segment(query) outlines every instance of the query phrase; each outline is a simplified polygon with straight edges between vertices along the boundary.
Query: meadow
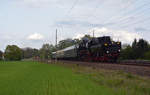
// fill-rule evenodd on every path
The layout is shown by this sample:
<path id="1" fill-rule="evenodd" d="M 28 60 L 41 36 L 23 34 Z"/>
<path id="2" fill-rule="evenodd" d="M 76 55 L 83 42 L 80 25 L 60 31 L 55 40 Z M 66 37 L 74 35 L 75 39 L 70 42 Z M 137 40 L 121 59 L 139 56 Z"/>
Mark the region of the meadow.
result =
<path id="1" fill-rule="evenodd" d="M 0 95 L 149 95 L 150 90 L 148 85 L 150 84 L 150 82 L 146 79 L 137 78 L 129 74 L 125 75 L 121 73 L 112 72 L 112 73 L 104 71 L 95 71 L 89 68 L 80 67 L 74 66 L 66 66 L 58 64 L 47 64 L 35 62 L 23 61 L 19 61 L 17 62 L 0 62 Z M 143 88 L 136 86 L 139 84 L 141 84 L 137 82 L 142 82 L 143 86 Z M 130 90 L 130 88 L 128 89 L 127 87 L 135 88 Z M 127 85 L 132 85 L 130 86 L 125 86 Z M 127 79 L 127 82 L 124 80 Z M 133 82 L 132 84 L 130 83 Z"/>

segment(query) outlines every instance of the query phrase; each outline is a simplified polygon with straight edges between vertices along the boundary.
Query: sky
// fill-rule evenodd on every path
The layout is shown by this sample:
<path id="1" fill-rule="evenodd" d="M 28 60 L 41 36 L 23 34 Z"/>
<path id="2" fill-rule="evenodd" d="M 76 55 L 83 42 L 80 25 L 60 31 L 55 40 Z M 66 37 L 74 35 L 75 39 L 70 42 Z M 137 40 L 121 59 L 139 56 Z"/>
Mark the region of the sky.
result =
<path id="1" fill-rule="evenodd" d="M 4 51 L 7 45 L 17 45 L 22 48 L 29 47 L 36 48 L 40 48 L 44 43 L 55 44 L 55 34 L 56 28 L 58 31 L 58 41 L 68 38 L 80 38 L 86 34 L 92 35 L 94 30 L 96 37 L 103 36 L 111 36 L 114 40 L 118 40 L 124 43 L 131 44 L 134 39 L 142 38 L 150 41 L 150 0 L 0 0 L 0 50 Z"/>

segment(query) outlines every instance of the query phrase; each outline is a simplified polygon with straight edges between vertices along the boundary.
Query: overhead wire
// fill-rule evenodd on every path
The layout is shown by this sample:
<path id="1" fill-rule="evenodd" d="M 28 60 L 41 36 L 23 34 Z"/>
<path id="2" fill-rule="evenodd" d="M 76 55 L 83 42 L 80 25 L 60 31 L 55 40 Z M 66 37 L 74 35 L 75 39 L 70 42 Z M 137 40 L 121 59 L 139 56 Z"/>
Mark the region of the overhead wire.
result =
<path id="1" fill-rule="evenodd" d="M 117 18 L 116 15 L 117 17 L 116 13 L 114 16 L 110 16 L 112 17 L 106 20 L 104 20 L 105 23 L 110 21 L 115 18 Z M 130 8 L 131 3 L 128 4 L 130 5 L 128 5 L 119 11 L 123 12 L 126 11 L 129 6 Z M 99 19 L 94 15 L 89 16 L 92 17 Z M 96 10 L 100 7 L 96 7 L 95 10 Z M 130 0 L 127 1 L 130 2 Z M 104 3 L 107 1 L 103 2 Z M 92 27 L 94 26 L 93 24 Z M 108 1 L 109 1 L 110 0 L 108 0 Z M 138 1 L 139 0 L 137 0 L 137 1 Z M 94 11 L 93 10 L 93 12 L 94 12 Z M 105 24 L 104 23 L 104 25 L 105 25 Z"/>
<path id="2" fill-rule="evenodd" d="M 87 19 L 95 17 L 95 13 L 97 12 L 97 8 L 98 9 L 108 1 L 110 0 L 103 0 L 103 2 L 101 2 L 101 5 L 98 3 L 95 8 L 94 8 L 92 12 L 95 12 L 89 16 L 88 17 Z M 92 30 L 92 32 L 94 31 L 93 27 L 94 29 L 94 24 L 91 23 L 90 26 L 91 27 L 87 30 Z"/>
<path id="3" fill-rule="evenodd" d="M 120 19 L 120 22 L 118 20 L 117 23 L 112 24 L 108 26 L 116 26 L 117 24 L 122 25 L 122 24 L 127 24 L 131 22 L 122 23 L 122 22 L 124 22 L 124 21 L 128 21 L 129 18 L 133 17 L 135 14 L 132 15 L 124 18 L 126 18 Z M 142 6 L 139 6 L 138 8 L 135 9 L 135 8 L 129 12 L 133 11 L 134 12 L 135 10 L 138 10 L 138 11 L 135 11 L 140 13 L 140 11 L 139 10 L 142 9 L 143 6 L 149 5 L 149 3 L 145 3 Z M 143 16 L 140 14 L 139 17 L 140 17 L 140 15 Z M 142 13 L 143 13 L 143 10 Z M 121 22 L 121 23 L 120 22 Z M 121 23 L 122 23 L 122 24 Z"/>
<path id="4" fill-rule="evenodd" d="M 67 14 L 70 14 L 73 9 L 74 9 L 77 4 L 79 0 L 75 0 L 73 4 Z"/>
<path id="5" fill-rule="evenodd" d="M 135 25 L 143 23 L 149 21 L 150 17 L 147 17 L 147 18 L 139 20 L 135 22 L 127 24 L 121 27 L 125 28 L 130 27 L 132 26 L 132 28 L 134 24 Z"/>
<path id="6" fill-rule="evenodd" d="M 119 25 L 126 24 L 130 23 L 131 21 L 130 22 L 131 18 L 139 17 L 138 18 L 145 16 L 143 15 L 145 15 L 144 11 L 145 13 L 145 9 L 141 11 L 139 11 L 139 10 L 130 15 L 127 16 L 123 18 L 118 20 L 117 23 L 112 25 L 113 26 L 119 24 Z M 146 8 L 146 10 L 149 10 L 150 8 Z M 150 3 L 149 2 L 149 4 L 150 4 Z M 121 23 L 120 24 L 120 22 L 121 22 Z"/>
<path id="7" fill-rule="evenodd" d="M 131 6 L 133 1 L 128 0 L 127 2 L 128 4 L 124 7 L 120 9 L 122 10 L 118 10 L 122 12 L 119 14 L 124 14 Z M 108 19 L 104 22 L 107 23 L 108 23 L 112 21 L 113 19 L 120 18 L 120 15 L 117 14 L 117 16 L 115 12 L 115 15 L 111 16 L 112 17 Z M 135 1 L 137 2 L 138 0 Z"/>
<path id="8" fill-rule="evenodd" d="M 69 9 L 65 15 L 62 19 L 66 18 L 72 11 L 76 6 L 79 0 L 75 0 L 72 5 L 70 9 L 69 7 Z M 62 28 L 58 30 L 61 30 L 63 33 L 64 29 L 64 26 L 61 24 L 60 24 L 56 27 Z"/>
<path id="9" fill-rule="evenodd" d="M 127 16 L 129 12 L 130 13 L 134 13 L 135 11 L 135 9 L 128 11 L 128 10 L 131 6 L 132 4 L 131 3 L 132 3 L 134 2 L 130 2 L 130 3 L 129 5 L 125 7 L 120 10 L 121 12 L 118 16 L 118 13 L 115 17 L 115 15 L 110 18 L 112 19 L 108 19 L 108 20 L 104 22 L 107 23 L 114 21 L 112 20 L 119 19 L 121 21 L 127 20 L 125 18 L 126 18 L 125 16 Z M 138 9 L 142 8 L 145 4 L 139 7 L 138 8 Z M 124 17 L 123 19 L 122 16 L 119 15 L 124 15 L 125 19 Z M 140 0 L 136 0 L 135 2 L 139 1 Z M 113 25 L 114 25 L 114 24 L 113 23 Z"/>
<path id="10" fill-rule="evenodd" d="M 142 5 L 129 11 L 127 10 L 132 6 L 133 0 L 132 2 L 129 0 L 128 2 L 130 3 L 125 7 L 120 10 L 122 15 L 125 15 L 127 17 L 121 17 L 121 16 L 117 14 L 118 15 L 114 15 L 110 18 L 103 22 L 106 22 L 103 24 L 106 24 L 110 22 L 113 22 L 114 19 L 120 19 L 117 21 L 118 22 L 109 26 L 114 26 L 118 24 L 121 25 L 127 25 L 125 24 L 129 25 L 128 24 L 130 25 L 131 22 L 128 22 L 130 18 L 134 16 L 138 13 L 141 15 L 138 15 L 138 17 L 144 16 L 143 15 L 143 7 L 147 6 L 148 4 L 149 6 L 149 3 L 145 3 Z M 75 0 L 71 7 L 67 13 L 67 15 L 71 13 L 72 11 L 76 6 L 79 0 Z M 101 5 L 97 5 L 93 10 L 93 12 L 97 11 L 100 6 Z M 90 18 L 96 16 L 94 14 L 94 13 L 87 18 Z M 142 0 L 134 0 L 135 3 L 136 1 L 136 3 Z M 129 13 L 133 13 L 132 14 L 128 16 Z M 133 24 L 137 24 L 135 21 Z M 140 12 L 142 12 L 142 16 L 140 13 Z M 103 2 L 102 4 L 106 2 L 107 1 Z M 63 27 L 63 25 L 60 26 Z M 91 23 L 92 28 L 94 25 L 92 27 L 92 25 Z M 141 22 L 140 20 L 139 22 Z"/>

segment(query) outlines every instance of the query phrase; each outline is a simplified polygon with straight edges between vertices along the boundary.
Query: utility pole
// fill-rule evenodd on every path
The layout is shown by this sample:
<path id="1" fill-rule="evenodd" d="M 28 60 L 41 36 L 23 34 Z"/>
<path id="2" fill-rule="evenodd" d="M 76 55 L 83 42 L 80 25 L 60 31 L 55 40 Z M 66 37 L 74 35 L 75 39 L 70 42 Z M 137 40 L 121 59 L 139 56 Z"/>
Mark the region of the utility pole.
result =
<path id="1" fill-rule="evenodd" d="M 93 39 L 95 35 L 94 36 L 95 32 L 93 29 Z"/>
<path id="2" fill-rule="evenodd" d="M 56 57 L 55 62 L 57 62 L 57 28 L 56 31 Z"/>

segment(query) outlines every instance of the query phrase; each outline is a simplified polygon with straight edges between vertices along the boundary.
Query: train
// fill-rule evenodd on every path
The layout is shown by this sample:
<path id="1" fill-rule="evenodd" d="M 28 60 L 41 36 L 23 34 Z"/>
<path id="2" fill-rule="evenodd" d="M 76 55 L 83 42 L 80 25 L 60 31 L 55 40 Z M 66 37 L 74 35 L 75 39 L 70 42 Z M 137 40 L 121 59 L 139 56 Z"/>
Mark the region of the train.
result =
<path id="1" fill-rule="evenodd" d="M 104 36 L 100 37 L 95 37 L 91 39 L 84 37 L 86 38 L 83 38 L 79 44 L 76 44 L 61 50 L 55 51 L 57 52 L 52 52 L 52 59 L 68 60 L 72 60 L 89 61 L 106 62 L 116 62 L 119 57 L 121 49 L 121 42 L 119 41 L 113 41 L 110 36 Z"/>

